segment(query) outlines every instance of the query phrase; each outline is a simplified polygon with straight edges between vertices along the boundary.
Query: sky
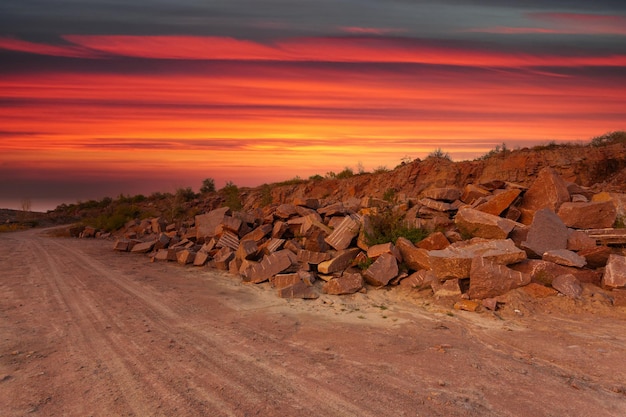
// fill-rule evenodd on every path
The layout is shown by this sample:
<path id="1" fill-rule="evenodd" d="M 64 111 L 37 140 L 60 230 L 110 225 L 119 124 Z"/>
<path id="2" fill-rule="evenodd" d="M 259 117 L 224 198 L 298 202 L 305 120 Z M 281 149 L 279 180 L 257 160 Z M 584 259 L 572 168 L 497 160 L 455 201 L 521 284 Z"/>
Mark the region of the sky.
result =
<path id="1" fill-rule="evenodd" d="M 406 159 L 423 158 L 439 147 L 455 160 L 473 159 L 504 143 L 511 149 L 560 141 L 579 142 L 614 130 L 626 130 L 626 5 L 625 1 L 357 0 L 0 0 L 0 207 L 19 209 L 25 200 L 36 210 L 51 210 L 58 204 L 110 197 L 171 191 L 186 186 L 198 191 L 204 178 L 213 178 L 219 189 L 229 181 L 241 187 L 343 171 L 347 167 L 370 172 L 381 167 L 393 168 Z"/>

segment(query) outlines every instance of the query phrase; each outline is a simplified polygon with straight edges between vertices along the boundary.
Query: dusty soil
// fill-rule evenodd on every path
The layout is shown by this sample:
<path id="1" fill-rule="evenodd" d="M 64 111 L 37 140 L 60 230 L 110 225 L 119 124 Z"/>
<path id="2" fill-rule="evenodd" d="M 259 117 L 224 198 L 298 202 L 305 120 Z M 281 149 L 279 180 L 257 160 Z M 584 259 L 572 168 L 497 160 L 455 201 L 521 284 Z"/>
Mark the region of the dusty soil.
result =
<path id="1" fill-rule="evenodd" d="M 149 262 L 147 257 L 113 252 L 111 242 L 47 237 L 37 230 L 0 235 L 0 413 L 4 416 L 379 416 L 626 416 L 626 309 L 611 304 L 605 293 L 587 287 L 585 300 L 575 301 L 560 297 L 538 300 L 517 289 L 498 313 L 453 311 L 450 300 L 435 300 L 425 292 L 385 289 L 345 297 L 323 296 L 316 300 L 283 300 L 266 284 L 254 286 L 216 271 Z"/>

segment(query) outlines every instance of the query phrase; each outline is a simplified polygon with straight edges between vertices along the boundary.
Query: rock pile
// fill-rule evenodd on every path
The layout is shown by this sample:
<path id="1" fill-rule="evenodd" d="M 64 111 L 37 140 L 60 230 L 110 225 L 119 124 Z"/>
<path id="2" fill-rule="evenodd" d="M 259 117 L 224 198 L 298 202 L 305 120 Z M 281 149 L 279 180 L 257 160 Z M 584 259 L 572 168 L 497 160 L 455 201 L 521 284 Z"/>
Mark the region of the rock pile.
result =
<path id="1" fill-rule="evenodd" d="M 270 282 L 280 297 L 317 298 L 320 292 L 339 295 L 364 291 L 367 285 L 377 287 L 392 285 L 418 289 L 431 289 L 435 296 L 479 301 L 489 309 L 497 305 L 493 299 L 512 289 L 533 284 L 575 298 L 581 297 L 583 284 L 594 284 L 609 289 L 626 289 L 626 254 L 621 247 L 620 229 L 608 229 L 625 216 L 625 194 L 592 193 L 588 188 L 565 182 L 553 168 L 544 168 L 529 187 L 497 180 L 463 187 L 430 188 L 414 198 L 403 197 L 393 203 L 374 198 L 350 199 L 340 202 L 309 198 L 296 198 L 291 202 L 245 212 L 234 212 L 225 206 L 199 215 L 182 225 L 168 224 L 161 218 L 129 222 L 114 246 L 114 250 L 148 254 L 153 261 L 169 261 L 201 267 L 206 265 L 229 272 L 250 283 Z M 373 219 L 386 213 L 401 218 L 405 227 L 430 230 L 425 240 L 413 242 L 402 236 L 394 242 L 372 243 L 378 232 L 373 225 Z M 607 245 L 598 237 L 598 229 L 610 231 L 617 240 Z"/>

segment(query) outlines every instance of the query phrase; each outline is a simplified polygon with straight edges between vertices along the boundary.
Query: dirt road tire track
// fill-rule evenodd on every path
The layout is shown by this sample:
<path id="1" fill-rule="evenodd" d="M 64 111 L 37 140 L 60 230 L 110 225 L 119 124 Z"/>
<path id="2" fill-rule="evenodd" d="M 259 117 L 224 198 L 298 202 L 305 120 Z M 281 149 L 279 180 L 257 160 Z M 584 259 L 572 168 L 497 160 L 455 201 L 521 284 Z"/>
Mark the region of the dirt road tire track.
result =
<path id="1" fill-rule="evenodd" d="M 620 383 L 626 380 L 624 318 L 616 317 L 590 330 L 577 320 L 559 319 L 561 329 L 550 334 L 549 324 L 537 322 L 536 331 L 523 324 L 474 315 L 449 316 L 424 310 L 382 292 L 324 301 L 288 301 L 277 298 L 267 287 L 246 285 L 224 274 L 166 264 L 149 264 L 147 258 L 112 252 L 109 242 L 51 238 L 34 231 L 0 236 L 0 397 L 10 399 L 0 404 L 0 415 L 83 416 L 253 416 L 287 416 L 478 415 L 482 416 L 549 415 L 626 415 L 626 399 Z M 384 300 L 391 307 L 382 314 L 376 305 Z M 544 351 L 538 337 L 553 337 Z M 574 345 L 586 348 L 577 358 Z"/>

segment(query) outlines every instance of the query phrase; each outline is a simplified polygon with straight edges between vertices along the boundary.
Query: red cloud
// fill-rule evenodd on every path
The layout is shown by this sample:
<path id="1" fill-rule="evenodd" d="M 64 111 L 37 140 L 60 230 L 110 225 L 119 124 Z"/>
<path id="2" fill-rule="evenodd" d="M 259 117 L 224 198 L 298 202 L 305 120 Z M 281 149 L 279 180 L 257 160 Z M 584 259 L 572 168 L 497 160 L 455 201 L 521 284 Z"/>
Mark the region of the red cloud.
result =
<path id="1" fill-rule="evenodd" d="M 86 57 L 95 58 L 96 56 L 93 51 L 88 50 L 81 46 L 71 45 L 60 45 L 62 46 L 44 44 L 31 42 L 8 37 L 0 37 L 0 49 L 8 50 L 12 51 L 23 52 L 41 55 L 46 55 L 68 57 Z"/>

